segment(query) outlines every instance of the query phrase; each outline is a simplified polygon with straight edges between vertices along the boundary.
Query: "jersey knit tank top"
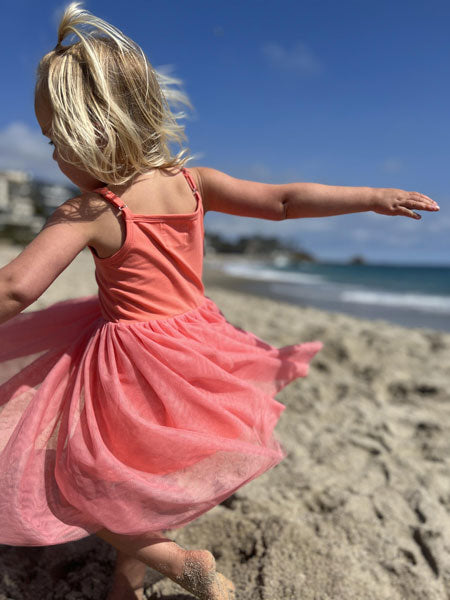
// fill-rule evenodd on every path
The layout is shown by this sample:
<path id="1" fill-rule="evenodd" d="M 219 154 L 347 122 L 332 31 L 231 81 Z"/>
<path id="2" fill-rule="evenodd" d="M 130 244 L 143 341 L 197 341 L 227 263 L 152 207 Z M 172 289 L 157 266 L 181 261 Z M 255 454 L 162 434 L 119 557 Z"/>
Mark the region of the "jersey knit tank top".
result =
<path id="1" fill-rule="evenodd" d="M 124 220 L 126 232 L 124 243 L 119 250 L 110 257 L 100 258 L 90 247 L 96 266 L 96 279 L 99 290 L 99 298 L 102 315 L 105 320 L 114 322 L 145 321 L 164 318 L 184 313 L 199 306 L 204 299 L 204 289 L 202 281 L 203 249 L 204 230 L 202 201 L 193 179 L 186 169 L 181 169 L 198 203 L 193 213 L 177 214 L 143 215 L 133 214 L 124 202 L 106 187 L 95 190 L 119 210 Z"/>

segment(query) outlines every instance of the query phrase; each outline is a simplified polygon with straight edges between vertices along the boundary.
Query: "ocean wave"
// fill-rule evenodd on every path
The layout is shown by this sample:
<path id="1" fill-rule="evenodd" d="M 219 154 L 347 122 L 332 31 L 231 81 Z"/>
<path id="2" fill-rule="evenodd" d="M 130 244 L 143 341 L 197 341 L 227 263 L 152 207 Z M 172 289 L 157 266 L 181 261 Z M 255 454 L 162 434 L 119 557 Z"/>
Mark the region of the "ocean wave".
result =
<path id="1" fill-rule="evenodd" d="M 291 271 L 281 271 L 275 268 L 271 268 L 261 264 L 238 263 L 234 264 L 228 263 L 221 266 L 222 271 L 232 276 L 246 278 L 260 281 L 279 282 L 284 282 L 294 284 L 306 284 L 311 285 L 325 283 L 326 279 L 320 275 L 312 274 L 299 273 Z"/>
<path id="2" fill-rule="evenodd" d="M 339 295 L 339 300 L 345 302 L 363 304 L 371 304 L 395 307 L 402 307 L 410 309 L 443 314 L 450 314 L 450 297 L 446 296 L 431 295 L 407 293 L 397 293 L 372 290 L 344 290 Z"/>
<path id="3" fill-rule="evenodd" d="M 304 300 L 314 303 L 323 304 L 327 302 L 332 302 L 343 305 L 353 304 L 391 308 L 395 310 L 401 309 L 425 312 L 443 315 L 450 315 L 450 295 L 429 294 L 410 290 L 400 291 L 373 288 L 370 286 L 364 287 L 355 282 L 333 281 L 325 275 L 284 270 L 263 262 L 241 260 L 243 261 L 218 263 L 214 265 L 228 275 L 268 283 L 267 288 L 270 293 L 290 299 Z"/>

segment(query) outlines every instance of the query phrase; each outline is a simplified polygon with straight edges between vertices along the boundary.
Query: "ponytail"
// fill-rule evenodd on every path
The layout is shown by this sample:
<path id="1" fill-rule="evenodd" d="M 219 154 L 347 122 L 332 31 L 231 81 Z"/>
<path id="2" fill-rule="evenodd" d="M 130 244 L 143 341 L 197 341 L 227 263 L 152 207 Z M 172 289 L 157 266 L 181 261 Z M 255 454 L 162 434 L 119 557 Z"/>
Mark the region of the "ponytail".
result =
<path id="1" fill-rule="evenodd" d="M 179 122 L 184 113 L 173 114 L 168 103 L 189 106 L 189 101 L 179 87 L 181 81 L 156 72 L 139 46 L 115 27 L 81 8 L 80 2 L 73 2 L 66 9 L 59 24 L 57 43 L 54 50 L 45 55 L 38 66 L 36 94 L 44 94 L 50 103 L 52 111 L 52 138 L 62 157 L 73 165 L 83 169 L 102 182 L 118 184 L 124 183 L 137 174 L 156 168 L 182 167 L 187 161 L 186 150 L 180 148 L 185 139 L 184 128 Z M 179 145 L 180 151 L 173 155 L 168 145 L 173 142 Z M 63 43 L 70 35 L 78 39 L 67 45 Z"/>
<path id="2" fill-rule="evenodd" d="M 63 40 L 71 33 L 79 37 L 82 41 L 88 37 L 87 33 L 83 31 L 83 27 L 90 27 L 95 31 L 100 32 L 108 38 L 116 40 L 118 45 L 123 44 L 124 46 L 129 45 L 130 47 L 137 48 L 137 45 L 124 35 L 116 28 L 105 21 L 93 15 L 86 10 L 81 8 L 82 2 L 72 2 L 65 10 L 58 27 L 58 40 L 57 45 L 61 45 Z"/>

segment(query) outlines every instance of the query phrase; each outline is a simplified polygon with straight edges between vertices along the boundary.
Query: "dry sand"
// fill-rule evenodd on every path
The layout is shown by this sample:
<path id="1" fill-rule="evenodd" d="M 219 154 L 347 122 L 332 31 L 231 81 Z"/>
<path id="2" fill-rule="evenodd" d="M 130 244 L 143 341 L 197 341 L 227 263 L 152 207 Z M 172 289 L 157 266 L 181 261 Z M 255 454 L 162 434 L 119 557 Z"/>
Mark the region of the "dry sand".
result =
<path id="1" fill-rule="evenodd" d="M 450 600 L 450 334 L 421 330 L 410 330 L 382 322 L 371 322 L 262 299 L 216 286 L 207 286 L 207 294 L 219 305 L 228 320 L 278 346 L 315 339 L 323 340 L 324 348 L 314 361 L 308 377 L 292 383 L 277 398 L 287 406 L 275 431 L 289 454 L 280 465 L 245 487 L 185 529 L 173 532 L 172 537 L 182 545 L 194 548 L 206 547 L 214 553 L 220 570 L 236 582 L 238 600 Z M 0 547 L 0 600 L 104 599 L 113 569 L 114 550 L 93 535 L 75 543 L 45 548 L 24 548 Z M 95 293 L 91 258 L 85 251 L 32 308 L 42 307 L 59 299 Z M 187 600 L 191 597 L 167 579 L 160 579 L 149 570 L 145 597 L 155 599 Z M 0 265 L 16 255 L 15 249 L 1 248 Z"/>

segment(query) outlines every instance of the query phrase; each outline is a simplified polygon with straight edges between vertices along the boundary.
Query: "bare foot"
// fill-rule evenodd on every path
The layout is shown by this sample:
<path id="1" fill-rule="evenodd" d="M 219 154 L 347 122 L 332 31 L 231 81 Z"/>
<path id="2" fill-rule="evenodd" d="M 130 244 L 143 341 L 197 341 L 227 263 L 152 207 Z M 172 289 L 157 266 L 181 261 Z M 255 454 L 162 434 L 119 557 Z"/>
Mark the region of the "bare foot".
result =
<path id="1" fill-rule="evenodd" d="M 214 556 L 208 550 L 192 550 L 186 552 L 183 569 L 181 574 L 172 578 L 175 582 L 198 598 L 198 600 L 234 600 L 235 596 L 235 588 L 233 583 L 222 574 L 217 572 Z"/>

